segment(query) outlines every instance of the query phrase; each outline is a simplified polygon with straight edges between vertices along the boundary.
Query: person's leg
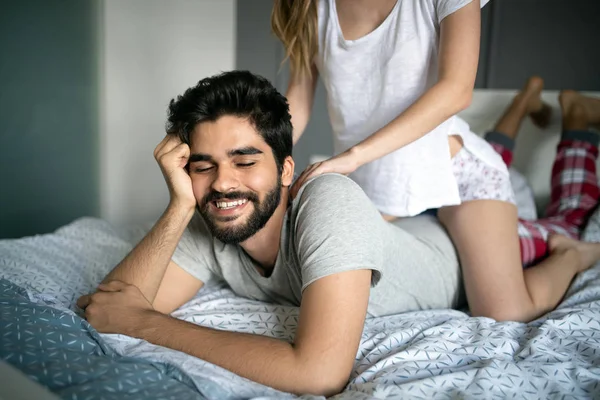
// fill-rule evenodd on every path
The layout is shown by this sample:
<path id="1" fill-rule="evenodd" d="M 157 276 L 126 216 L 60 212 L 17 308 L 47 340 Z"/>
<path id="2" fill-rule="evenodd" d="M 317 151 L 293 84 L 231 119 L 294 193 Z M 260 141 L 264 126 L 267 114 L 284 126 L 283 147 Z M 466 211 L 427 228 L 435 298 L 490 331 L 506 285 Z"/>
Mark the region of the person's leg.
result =
<path id="1" fill-rule="evenodd" d="M 453 160 L 453 172 L 456 179 L 462 204 L 456 206 L 444 207 L 439 210 L 438 217 L 449 233 L 457 249 L 461 263 L 468 302 L 473 315 L 486 316 L 501 320 L 511 320 L 528 321 L 554 308 L 563 296 L 576 273 L 591 266 L 600 256 L 600 244 L 584 244 L 562 236 L 553 237 L 553 255 L 534 267 L 523 270 L 519 248 L 518 219 L 509 178 L 507 172 L 492 167 L 465 148 Z"/>
<path id="2" fill-rule="evenodd" d="M 547 256 L 549 248 L 548 239 L 551 234 L 561 234 L 577 240 L 589 217 L 600 199 L 600 192 L 596 170 L 596 160 L 598 156 L 598 145 L 600 138 L 597 134 L 587 130 L 590 124 L 600 123 L 600 100 L 586 97 L 573 92 L 562 92 L 560 98 L 561 107 L 563 115 L 563 131 L 552 170 L 551 187 L 551 199 L 545 218 L 534 221 L 520 220 L 518 225 L 523 266 L 534 264 Z"/>
<path id="3" fill-rule="evenodd" d="M 517 234 L 517 211 L 514 205 L 504 201 L 488 200 L 474 200 L 465 202 L 457 206 L 445 207 L 439 210 L 438 216 L 448 231 L 457 249 L 461 264 L 468 303 L 473 316 L 485 316 L 500 320 L 530 321 L 555 308 L 563 297 L 573 277 L 579 272 L 588 268 L 600 259 L 600 243 L 583 243 L 560 236 L 553 237 L 551 256 L 535 266 L 523 271 L 519 253 L 519 242 Z"/>
<path id="4" fill-rule="evenodd" d="M 551 114 L 551 108 L 541 101 L 541 95 L 544 85 L 542 78 L 535 76 L 529 78 L 526 84 L 515 97 L 502 116 L 495 125 L 494 129 L 486 134 L 485 138 L 501 156 L 507 166 L 511 165 L 513 158 L 514 143 L 524 118 L 528 116 L 532 119 L 535 124 L 541 127 L 545 127 L 549 122 Z"/>

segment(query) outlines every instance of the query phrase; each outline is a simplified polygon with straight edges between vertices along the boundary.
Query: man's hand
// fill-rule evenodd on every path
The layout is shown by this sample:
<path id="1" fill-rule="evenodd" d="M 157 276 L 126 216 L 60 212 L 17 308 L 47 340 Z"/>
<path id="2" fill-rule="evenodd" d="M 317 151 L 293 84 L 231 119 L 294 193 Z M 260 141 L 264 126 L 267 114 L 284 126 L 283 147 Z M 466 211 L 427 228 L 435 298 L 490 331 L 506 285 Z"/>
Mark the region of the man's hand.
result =
<path id="1" fill-rule="evenodd" d="M 194 208 L 196 205 L 196 200 L 193 193 L 191 179 L 185 168 L 188 162 L 190 155 L 190 149 L 188 145 L 182 142 L 176 134 L 167 134 L 163 140 L 158 144 L 154 151 L 154 156 L 160 167 L 169 189 L 171 200 L 171 204 L 188 208 Z"/>
<path id="2" fill-rule="evenodd" d="M 105 284 L 100 284 L 96 293 L 82 296 L 77 302 L 78 306 L 85 310 L 85 318 L 96 330 L 102 333 L 112 333 L 125 334 L 131 336 L 136 336 L 136 329 L 147 316 L 155 311 L 153 307 L 136 286 L 130 285 L 120 281 L 115 280 Z"/>

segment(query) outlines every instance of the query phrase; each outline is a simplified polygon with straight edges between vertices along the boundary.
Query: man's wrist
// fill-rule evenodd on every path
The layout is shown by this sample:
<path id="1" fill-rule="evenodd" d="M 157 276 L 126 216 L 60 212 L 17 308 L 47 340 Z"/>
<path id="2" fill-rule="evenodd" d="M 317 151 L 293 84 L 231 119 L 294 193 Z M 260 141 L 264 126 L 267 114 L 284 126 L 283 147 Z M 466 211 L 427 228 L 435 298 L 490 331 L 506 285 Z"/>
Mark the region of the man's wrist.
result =
<path id="1" fill-rule="evenodd" d="M 196 204 L 192 203 L 183 202 L 178 200 L 174 200 L 172 199 L 169 203 L 166 212 L 170 215 L 183 219 L 187 224 L 193 215 L 195 210 Z"/>
<path id="2" fill-rule="evenodd" d="M 161 326 L 161 321 L 167 316 L 155 310 L 147 310 L 141 313 L 140 313 L 139 317 L 133 320 L 129 330 L 126 334 L 130 336 L 146 340 L 153 335 L 153 332 L 160 330 Z"/>

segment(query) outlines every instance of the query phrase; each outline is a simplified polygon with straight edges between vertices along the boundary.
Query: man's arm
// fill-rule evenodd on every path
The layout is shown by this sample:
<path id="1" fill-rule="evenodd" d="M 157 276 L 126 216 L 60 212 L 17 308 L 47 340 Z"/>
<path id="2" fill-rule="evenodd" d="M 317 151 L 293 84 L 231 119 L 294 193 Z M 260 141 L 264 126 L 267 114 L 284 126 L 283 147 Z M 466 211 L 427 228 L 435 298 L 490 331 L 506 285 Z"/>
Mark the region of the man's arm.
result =
<path id="1" fill-rule="evenodd" d="M 315 394 L 329 396 L 340 392 L 346 385 L 356 356 L 367 310 L 371 279 L 371 270 L 357 270 L 335 274 L 319 279 L 306 288 L 303 295 L 298 326 L 295 341 L 291 344 L 284 341 L 263 336 L 223 331 L 202 327 L 161 314 L 144 305 L 144 300 L 133 286 L 113 284 L 114 293 L 103 292 L 92 295 L 91 303 L 86 310 L 86 318 L 99 331 L 109 333 L 121 333 L 140 338 L 155 344 L 182 351 L 227 369 L 239 375 L 286 392 Z"/>
<path id="2" fill-rule="evenodd" d="M 156 147 L 154 154 L 167 183 L 170 194 L 170 202 L 166 210 L 144 239 L 102 280 L 104 284 L 117 280 L 136 286 L 157 311 L 171 312 L 190 298 L 199 290 L 203 283 L 189 274 L 172 262 L 171 258 L 184 231 L 193 216 L 196 202 L 192 189 L 191 180 L 185 169 L 190 153 L 189 146 L 181 142 L 177 136 L 168 134 Z M 80 304 L 86 304 L 85 298 Z"/>

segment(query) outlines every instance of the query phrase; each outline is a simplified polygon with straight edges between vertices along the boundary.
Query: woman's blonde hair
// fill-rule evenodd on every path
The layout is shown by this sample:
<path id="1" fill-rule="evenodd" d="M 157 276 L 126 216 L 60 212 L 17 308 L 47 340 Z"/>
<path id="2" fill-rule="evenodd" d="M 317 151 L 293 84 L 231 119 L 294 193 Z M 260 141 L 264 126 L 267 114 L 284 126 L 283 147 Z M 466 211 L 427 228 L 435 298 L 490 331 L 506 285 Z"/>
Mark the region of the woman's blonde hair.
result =
<path id="1" fill-rule="evenodd" d="M 274 4 L 271 16 L 271 25 L 273 33 L 279 38 L 285 47 L 286 55 L 284 61 L 289 58 L 291 73 L 293 77 L 312 76 L 311 67 L 313 59 L 317 52 L 318 46 L 317 40 L 318 28 L 316 0 L 274 0 Z"/>

